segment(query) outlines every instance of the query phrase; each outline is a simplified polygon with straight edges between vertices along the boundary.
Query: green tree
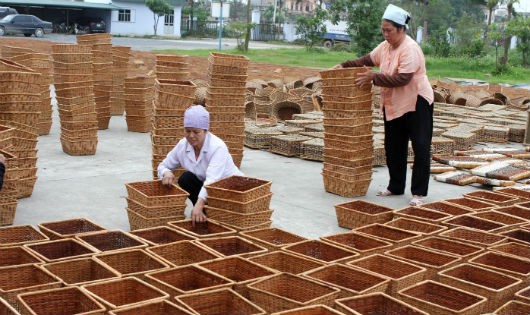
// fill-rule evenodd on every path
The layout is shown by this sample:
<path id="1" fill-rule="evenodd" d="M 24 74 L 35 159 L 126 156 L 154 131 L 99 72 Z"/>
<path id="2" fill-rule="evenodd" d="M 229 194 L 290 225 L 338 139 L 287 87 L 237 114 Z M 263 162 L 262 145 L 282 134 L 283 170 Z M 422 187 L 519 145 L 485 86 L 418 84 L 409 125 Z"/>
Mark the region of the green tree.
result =
<path id="1" fill-rule="evenodd" d="M 487 24 L 484 35 L 484 41 L 487 42 L 488 32 L 490 28 L 491 24 L 492 14 L 493 16 L 493 11 L 498 4 L 499 4 L 499 0 L 485 0 L 487 9 L 488 9 L 488 17 Z"/>
<path id="2" fill-rule="evenodd" d="M 145 0 L 145 3 L 148 8 L 153 12 L 154 23 L 153 27 L 155 37 L 157 34 L 157 30 L 158 24 L 160 17 L 165 15 L 166 14 L 170 14 L 173 12 L 173 8 L 164 0 Z"/>
<path id="3" fill-rule="evenodd" d="M 530 56 L 530 19 L 528 18 L 518 17 L 511 20 L 507 27 L 507 32 L 512 35 L 517 37 L 517 49 L 521 52 L 522 56 L 522 65 L 525 67 L 529 66 L 530 62 L 529 58 Z"/>
<path id="4" fill-rule="evenodd" d="M 297 20 L 296 33 L 301 35 L 305 46 L 306 50 L 310 50 L 316 43 L 320 43 L 322 40 L 322 38 L 327 31 L 324 22 L 328 15 L 326 11 L 319 8 L 317 8 L 312 16 L 299 16 Z"/>
<path id="5" fill-rule="evenodd" d="M 274 7 L 275 6 L 271 5 L 266 8 L 262 14 L 262 18 L 268 23 L 284 23 L 286 18 L 287 10 L 284 8 L 276 8 L 276 12 L 274 12 Z M 275 21 L 273 21 L 273 18 L 275 18 Z"/>
<path id="6" fill-rule="evenodd" d="M 509 50 L 511 42 L 511 37 L 513 36 L 508 33 L 510 32 L 505 32 L 506 37 L 504 39 L 504 52 L 502 58 L 501 56 L 500 62 L 501 66 L 505 67 L 507 65 L 508 61 Z M 505 3 L 507 7 L 507 11 L 508 15 L 507 16 L 506 23 L 509 24 L 511 19 L 514 12 L 514 11 L 513 7 L 515 3 L 518 3 L 518 0 L 503 0 L 503 3 Z"/>
<path id="7" fill-rule="evenodd" d="M 458 53 L 464 55 L 471 57 L 477 57 L 483 54 L 484 48 L 484 42 L 481 38 L 482 28 L 482 24 L 477 22 L 472 16 L 463 16 L 456 24 L 456 42 L 458 49 Z"/>

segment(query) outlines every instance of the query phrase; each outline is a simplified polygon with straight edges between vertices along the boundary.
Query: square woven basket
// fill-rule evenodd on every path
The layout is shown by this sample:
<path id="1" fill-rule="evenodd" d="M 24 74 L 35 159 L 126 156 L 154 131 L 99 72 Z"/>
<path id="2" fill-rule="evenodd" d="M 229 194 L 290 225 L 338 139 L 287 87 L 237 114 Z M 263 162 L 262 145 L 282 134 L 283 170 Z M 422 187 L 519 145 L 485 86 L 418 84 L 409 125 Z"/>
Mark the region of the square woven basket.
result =
<path id="1" fill-rule="evenodd" d="M 272 209 L 267 210 L 258 212 L 248 213 L 241 213 L 233 211 L 217 208 L 210 206 L 206 206 L 205 211 L 208 217 L 213 219 L 222 224 L 226 224 L 238 226 L 244 228 L 252 227 L 258 225 L 268 222 L 271 218 L 273 211 Z"/>
<path id="2" fill-rule="evenodd" d="M 494 204 L 500 206 L 508 206 L 520 202 L 520 199 L 517 197 L 507 195 L 494 192 L 479 190 L 481 191 L 476 191 L 465 193 L 463 197 L 483 201 Z"/>
<path id="3" fill-rule="evenodd" d="M 16 225 L 14 226 L 0 227 L 0 246 L 13 246 L 34 243 L 50 240 L 47 236 L 30 225 Z"/>
<path id="4" fill-rule="evenodd" d="M 123 277 L 130 276 L 134 276 L 140 279 L 144 279 L 146 273 L 169 268 L 169 265 L 152 254 L 140 249 L 133 249 L 129 250 L 126 250 L 100 254 L 94 256 L 96 260 L 109 266 Z"/>
<path id="5" fill-rule="evenodd" d="M 489 202 L 481 201 L 473 199 L 465 198 L 461 197 L 463 198 L 456 198 L 446 199 L 443 201 L 451 204 L 455 204 L 464 208 L 465 209 L 473 211 L 479 211 L 483 210 L 490 209 L 496 206 L 495 204 Z"/>
<path id="6" fill-rule="evenodd" d="M 87 233 L 106 230 L 105 228 L 85 218 L 75 218 L 61 221 L 45 222 L 38 224 L 39 230 L 46 235 L 51 239 L 59 239 L 73 237 L 78 234 Z"/>
<path id="7" fill-rule="evenodd" d="M 341 227 L 352 229 L 358 227 L 374 223 L 384 223 L 393 219 L 393 209 L 365 201 L 361 200 L 352 201 L 335 205 L 336 215 L 337 215 L 338 225 Z"/>
<path id="8" fill-rule="evenodd" d="M 372 254 L 381 253 L 391 248 L 392 248 L 393 244 L 389 242 L 367 235 L 353 232 L 346 232 L 337 234 L 320 237 L 321 241 L 328 243 L 341 247 L 343 247 L 349 250 L 358 252 L 362 255 L 366 256 Z"/>
<path id="9" fill-rule="evenodd" d="M 68 259 L 86 257 L 98 252 L 98 250 L 75 239 L 69 238 L 65 239 L 23 245 L 38 257 L 46 262 L 50 262 Z"/>
<path id="10" fill-rule="evenodd" d="M 212 251 L 218 254 L 222 257 L 230 256 L 234 256 L 249 257 L 265 253 L 267 252 L 267 249 L 239 236 L 227 236 L 229 237 L 209 238 L 197 240 L 197 244 L 198 243 L 208 248 Z"/>
<path id="11" fill-rule="evenodd" d="M 428 315 L 428 313 L 422 311 L 404 302 L 383 293 L 372 293 L 364 295 L 339 299 L 336 300 L 335 305 L 336 309 L 346 314 L 388 314 L 411 315 Z"/>
<path id="12" fill-rule="evenodd" d="M 172 221 L 168 222 L 168 226 L 172 227 L 189 235 L 194 238 L 198 239 L 203 238 L 220 237 L 234 235 L 236 234 L 236 230 L 233 229 L 219 223 L 214 220 L 210 219 L 205 222 L 195 222 L 195 223 L 188 219 L 189 220 L 184 220 Z"/>
<path id="13" fill-rule="evenodd" d="M 72 259 L 41 265 L 43 268 L 48 271 L 56 277 L 61 280 L 64 286 L 70 286 L 74 285 L 78 286 L 89 283 L 120 277 L 121 275 L 116 271 L 110 267 L 91 257 L 84 257 L 86 258 Z"/>
<path id="14" fill-rule="evenodd" d="M 221 257 L 218 253 L 215 253 L 201 245 L 196 243 L 193 241 L 180 241 L 176 242 L 149 247 L 145 250 L 160 257 L 170 264 L 172 267 L 187 265 L 196 263 Z"/>
<path id="15" fill-rule="evenodd" d="M 340 264 L 328 264 L 328 265 L 306 272 L 302 275 L 318 282 L 340 289 L 339 298 L 353 296 L 375 292 L 385 292 L 389 286 L 390 280 L 386 277 L 376 274 L 366 270 L 358 269 L 348 266 Z"/>
<path id="16" fill-rule="evenodd" d="M 325 263 L 316 261 L 316 260 L 310 258 L 306 258 L 300 255 L 294 254 L 289 253 L 284 251 L 277 251 L 255 256 L 249 258 L 249 260 L 267 268 L 280 272 L 284 272 L 294 274 L 301 274 L 309 270 L 320 267 L 325 265 Z"/>
<path id="17" fill-rule="evenodd" d="M 270 189 L 272 182 L 255 178 L 240 176 L 230 176 L 205 186 L 208 192 L 208 195 L 215 198 L 224 199 L 242 202 L 246 202 L 254 200 L 264 196 L 270 194 Z"/>
<path id="18" fill-rule="evenodd" d="M 512 206 L 508 206 L 495 208 L 494 207 L 495 211 L 521 218 L 525 220 L 530 220 L 530 208 L 527 207 L 526 203 L 521 203 Z"/>
<path id="19" fill-rule="evenodd" d="M 470 263 L 491 269 L 516 277 L 522 280 L 524 285 L 528 285 L 530 282 L 530 260 L 526 259 L 522 259 L 517 257 L 495 252 L 488 251 L 480 255 L 469 260 L 469 264 Z"/>
<path id="20" fill-rule="evenodd" d="M 147 247 L 146 243 L 141 241 L 137 238 L 133 236 L 126 232 L 119 230 L 107 230 L 109 231 L 95 232 L 88 234 L 78 235 L 74 238 L 100 251 L 105 252 L 109 251 L 129 249 L 138 248 L 142 248 Z"/>
<path id="21" fill-rule="evenodd" d="M 177 230 L 166 226 L 157 226 L 155 227 L 141 229 L 130 232 L 133 235 L 152 246 L 170 243 L 178 241 L 187 240 L 191 240 L 195 239 L 195 238 Z"/>
<path id="22" fill-rule="evenodd" d="M 469 215 L 461 215 L 451 218 L 447 219 L 441 222 L 451 228 L 463 226 L 473 229 L 495 233 L 505 230 L 507 227 L 506 225 L 492 221 Z"/>
<path id="23" fill-rule="evenodd" d="M 386 225 L 398 228 L 409 231 L 414 232 L 420 233 L 425 236 L 437 234 L 442 231 L 446 230 L 447 228 L 446 226 L 435 224 L 430 223 L 418 220 L 411 219 L 407 218 L 397 218 L 384 224 Z"/>
<path id="24" fill-rule="evenodd" d="M 231 289 L 221 289 L 183 295 L 176 298 L 177 301 L 194 312 L 193 314 L 215 315 L 218 314 L 238 314 L 261 315 L 266 313 L 255 301 L 247 299 Z"/>
<path id="25" fill-rule="evenodd" d="M 274 251 L 279 250 L 284 246 L 306 240 L 306 238 L 300 236 L 278 228 L 271 227 L 267 228 L 255 230 L 244 231 L 240 233 L 241 236 L 265 248 L 270 252 Z"/>
<path id="26" fill-rule="evenodd" d="M 101 315 L 105 315 L 105 307 L 90 295 L 77 287 L 67 287 L 63 288 L 52 289 L 22 294 L 18 296 L 18 301 L 22 308 L 22 314 L 41 315 L 54 314 L 59 310 L 64 314 Z M 75 300 L 75 304 L 71 302 Z"/>
<path id="27" fill-rule="evenodd" d="M 186 200 L 189 194 L 185 191 L 176 185 L 167 186 L 162 184 L 161 180 L 153 180 L 155 181 L 135 182 L 126 184 L 127 193 L 129 198 L 147 207 L 168 206 L 181 206 L 185 207 Z"/>
<path id="28" fill-rule="evenodd" d="M 421 206 L 421 207 L 426 209 L 433 210 L 444 213 L 444 214 L 453 215 L 453 216 L 467 214 L 472 213 L 471 210 L 466 209 L 458 205 L 453 204 L 444 202 L 445 201 L 438 201 L 436 202 L 427 203 L 422 205 Z"/>
<path id="29" fill-rule="evenodd" d="M 22 246 L 11 246 L 9 247 L 0 247 L 0 267 L 6 267 L 15 266 L 37 264 L 45 262 L 33 254 L 27 249 Z"/>
<path id="30" fill-rule="evenodd" d="M 20 313 L 14 309 L 11 305 L 4 300 L 5 299 L 0 298 L 0 314 L 9 315 L 20 315 Z"/>
<path id="31" fill-rule="evenodd" d="M 442 237 L 459 240 L 465 242 L 475 245 L 486 247 L 495 245 L 506 242 L 508 239 L 507 237 L 495 234 L 473 229 L 466 227 L 456 227 L 440 233 L 439 235 Z"/>
<path id="32" fill-rule="evenodd" d="M 315 314 L 322 315 L 339 315 L 343 314 L 326 305 L 309 305 L 311 306 L 300 307 L 290 310 L 272 313 L 271 315 L 317 315 Z"/>
<path id="33" fill-rule="evenodd" d="M 326 263 L 343 262 L 351 260 L 360 255 L 355 251 L 318 240 L 307 240 L 285 246 L 281 249 L 287 252 L 302 256 L 308 258 L 317 260 L 317 261 Z"/>
<path id="34" fill-rule="evenodd" d="M 442 221 L 451 217 L 452 215 L 420 207 L 411 206 L 409 207 L 402 208 L 394 211 L 395 218 L 405 218 L 410 219 L 436 224 L 442 222 Z"/>
<path id="35" fill-rule="evenodd" d="M 143 303 L 139 305 L 121 308 L 117 310 L 109 312 L 109 315 L 194 315 L 194 314 L 180 306 L 164 299 L 163 301 L 159 301 L 147 303 Z"/>
<path id="36" fill-rule="evenodd" d="M 376 223 L 355 229 L 352 231 L 356 232 L 361 233 L 375 237 L 382 240 L 390 242 L 396 245 L 395 246 L 408 244 L 422 237 L 422 235 L 418 233 L 409 231 Z"/>
<path id="37" fill-rule="evenodd" d="M 133 231 L 141 229 L 163 226 L 169 223 L 169 222 L 181 220 L 185 218 L 184 213 L 172 216 L 160 217 L 146 217 L 131 209 L 126 208 L 127 215 L 129 220 L 130 230 Z"/>
<path id="38" fill-rule="evenodd" d="M 245 202 L 240 202 L 226 199 L 216 198 L 208 195 L 208 204 L 210 207 L 222 209 L 237 212 L 242 214 L 246 214 L 265 211 L 270 209 L 270 203 L 272 196 L 272 192 L 256 199 Z"/>
<path id="39" fill-rule="evenodd" d="M 530 304 L 530 288 L 526 287 L 528 288 L 524 288 L 517 292 L 516 292 L 515 296 L 517 300 Z"/>
<path id="40" fill-rule="evenodd" d="M 494 311 L 494 314 L 499 315 L 529 314 L 530 312 L 530 304 L 525 303 L 518 301 L 512 300 L 503 305 Z"/>
<path id="41" fill-rule="evenodd" d="M 481 253 L 484 249 L 483 247 L 474 245 L 468 243 L 436 236 L 433 236 L 425 238 L 412 242 L 412 245 L 422 247 L 457 256 L 461 257 L 465 261 Z"/>
<path id="42" fill-rule="evenodd" d="M 516 256 L 520 258 L 527 259 L 530 255 L 530 246 L 519 243 L 513 242 L 507 242 L 509 243 L 505 243 L 492 246 L 488 248 L 489 250 L 511 255 Z"/>

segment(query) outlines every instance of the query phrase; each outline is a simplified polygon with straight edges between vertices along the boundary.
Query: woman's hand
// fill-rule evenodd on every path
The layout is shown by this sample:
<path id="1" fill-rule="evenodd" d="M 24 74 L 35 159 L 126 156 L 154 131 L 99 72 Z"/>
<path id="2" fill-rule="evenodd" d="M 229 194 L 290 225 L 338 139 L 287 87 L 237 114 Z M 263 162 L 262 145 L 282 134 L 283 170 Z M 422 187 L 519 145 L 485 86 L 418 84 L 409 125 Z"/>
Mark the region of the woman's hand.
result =
<path id="1" fill-rule="evenodd" d="M 371 85 L 377 73 L 378 72 L 376 72 L 372 70 L 370 70 L 360 73 L 358 73 L 355 79 L 355 84 L 362 87 L 362 86 L 367 85 Z"/>
<path id="2" fill-rule="evenodd" d="M 198 199 L 191 212 L 191 218 L 192 222 L 202 222 L 207 221 L 207 218 L 203 211 L 205 203 L 204 199 L 199 198 Z"/>
<path id="3" fill-rule="evenodd" d="M 336 65 L 331 68 L 332 70 L 337 69 L 341 69 L 344 67 L 340 64 L 338 64 Z"/>
<path id="4" fill-rule="evenodd" d="M 162 184 L 167 185 L 171 185 L 175 183 L 175 177 L 172 171 L 167 171 L 163 173 Z"/>
<path id="5" fill-rule="evenodd" d="M 4 155 L 0 153 L 0 162 L 1 164 L 5 164 L 6 159 Z"/>

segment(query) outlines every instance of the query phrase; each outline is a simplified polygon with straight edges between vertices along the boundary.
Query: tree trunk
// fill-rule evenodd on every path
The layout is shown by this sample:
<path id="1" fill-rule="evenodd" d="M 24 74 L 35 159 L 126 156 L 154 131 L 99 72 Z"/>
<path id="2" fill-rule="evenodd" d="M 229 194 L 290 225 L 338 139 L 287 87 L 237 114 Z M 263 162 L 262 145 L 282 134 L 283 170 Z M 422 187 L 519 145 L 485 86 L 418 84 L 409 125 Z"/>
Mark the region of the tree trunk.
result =
<path id="1" fill-rule="evenodd" d="M 153 24 L 154 32 L 154 36 L 158 35 L 157 34 L 157 27 L 158 21 L 157 16 L 158 15 L 154 14 L 154 26 Z"/>
<path id="2" fill-rule="evenodd" d="M 422 37 L 422 42 L 425 43 L 426 43 L 428 39 L 428 35 L 426 34 L 428 34 L 427 30 L 428 26 L 428 22 L 426 19 L 423 24 Z"/>
<path id="3" fill-rule="evenodd" d="M 250 41 L 251 29 L 251 0 L 247 0 L 246 24 L 247 22 L 245 35 L 244 48 L 243 46 L 244 51 L 248 51 L 249 41 Z"/>
<path id="4" fill-rule="evenodd" d="M 502 65 L 506 65 L 508 61 L 510 45 L 511 45 L 511 40 L 512 36 L 507 34 L 506 35 L 504 45 L 504 54 L 502 59 L 501 57 L 501 63 Z M 510 22 L 512 15 L 513 5 L 514 4 L 510 1 L 507 6 L 507 10 L 508 12 L 506 24 Z"/>
<path id="5" fill-rule="evenodd" d="M 493 11 L 493 8 L 490 8 L 489 11 L 488 19 L 486 29 L 484 35 L 484 42 L 487 43 L 487 39 L 489 30 L 491 23 L 491 19 Z"/>

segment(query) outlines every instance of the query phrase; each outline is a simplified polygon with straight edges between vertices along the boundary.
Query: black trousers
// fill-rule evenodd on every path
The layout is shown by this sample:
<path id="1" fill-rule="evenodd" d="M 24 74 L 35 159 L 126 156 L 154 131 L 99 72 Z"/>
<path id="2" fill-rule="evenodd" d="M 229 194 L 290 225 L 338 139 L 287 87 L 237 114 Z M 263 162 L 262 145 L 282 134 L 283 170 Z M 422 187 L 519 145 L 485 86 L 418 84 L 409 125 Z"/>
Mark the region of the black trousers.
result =
<path id="1" fill-rule="evenodd" d="M 390 177 L 389 183 L 387 189 L 394 194 L 404 194 L 406 183 L 408 144 L 410 139 L 414 153 L 414 160 L 411 183 L 411 191 L 412 195 L 427 196 L 430 176 L 430 156 L 433 128 L 433 105 L 430 105 L 423 97 L 418 96 L 416 104 L 416 110 L 413 112 L 409 112 L 398 118 L 384 122 L 385 132 L 385 138 L 384 145 L 386 153 L 386 160 Z"/>
<path id="2" fill-rule="evenodd" d="M 178 178 L 178 185 L 187 192 L 189 193 L 189 198 L 194 206 L 197 201 L 199 192 L 203 186 L 203 182 L 194 174 L 192 172 L 186 171 Z"/>

